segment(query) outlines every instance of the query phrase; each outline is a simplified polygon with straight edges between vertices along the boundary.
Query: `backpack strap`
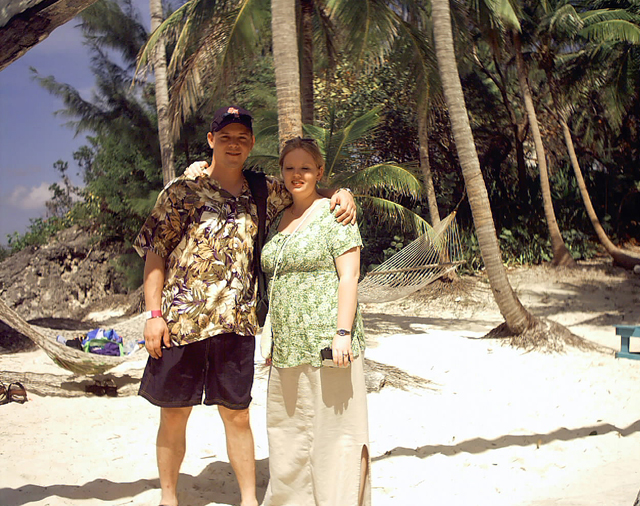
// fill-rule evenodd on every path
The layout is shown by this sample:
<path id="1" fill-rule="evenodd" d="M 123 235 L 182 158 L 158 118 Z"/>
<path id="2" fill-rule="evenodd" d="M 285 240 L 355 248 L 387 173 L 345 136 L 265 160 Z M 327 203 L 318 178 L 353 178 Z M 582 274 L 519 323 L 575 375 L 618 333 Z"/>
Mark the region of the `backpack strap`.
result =
<path id="1" fill-rule="evenodd" d="M 256 172 L 244 169 L 243 173 L 248 183 L 252 195 L 257 207 L 258 217 L 258 234 L 254 246 L 254 259 L 253 268 L 258 280 L 258 300 L 266 300 L 266 280 L 264 274 L 260 268 L 260 259 L 261 251 L 265 241 L 266 233 L 267 201 L 268 191 L 265 174 L 261 172 Z M 258 319 L 264 321 L 260 313 Z"/>

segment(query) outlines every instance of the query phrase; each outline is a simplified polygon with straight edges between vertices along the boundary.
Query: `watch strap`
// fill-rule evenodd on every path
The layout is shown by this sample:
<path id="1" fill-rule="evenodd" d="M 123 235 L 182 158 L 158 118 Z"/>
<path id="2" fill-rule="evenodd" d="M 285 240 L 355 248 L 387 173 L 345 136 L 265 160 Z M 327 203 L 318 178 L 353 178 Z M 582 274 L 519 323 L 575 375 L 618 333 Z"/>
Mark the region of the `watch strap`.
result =
<path id="1" fill-rule="evenodd" d="M 163 314 L 161 310 L 149 310 L 151 311 L 147 311 L 145 314 L 147 320 L 149 319 L 163 317 Z"/>

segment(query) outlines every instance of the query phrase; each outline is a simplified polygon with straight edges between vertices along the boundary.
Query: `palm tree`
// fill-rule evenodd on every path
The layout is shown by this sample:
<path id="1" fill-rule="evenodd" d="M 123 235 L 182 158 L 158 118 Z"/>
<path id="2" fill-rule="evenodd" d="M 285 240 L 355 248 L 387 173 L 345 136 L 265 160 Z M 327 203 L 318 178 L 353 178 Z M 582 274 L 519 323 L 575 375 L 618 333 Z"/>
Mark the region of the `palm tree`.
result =
<path id="1" fill-rule="evenodd" d="M 171 126 L 168 113 L 169 99 L 167 73 L 166 52 L 165 37 L 160 37 L 152 55 L 152 61 L 155 77 L 155 87 L 156 103 L 158 122 L 158 130 L 162 160 L 163 183 L 166 184 L 175 178 L 174 153 L 174 146 L 170 134 Z M 151 30 L 154 31 L 160 26 L 164 18 L 162 4 L 162 0 L 149 0 L 151 20 Z"/>
<path id="2" fill-rule="evenodd" d="M 296 24 L 295 0 L 271 0 L 273 53 L 276 82 L 276 88 L 278 107 L 279 141 L 281 146 L 289 139 L 296 136 L 302 136 L 302 116 L 300 96 L 300 78 L 297 41 Z"/>
<path id="3" fill-rule="evenodd" d="M 557 51 L 564 51 L 566 57 L 568 49 L 563 49 L 577 43 L 579 34 L 584 33 L 599 43 L 612 40 L 624 43 L 640 43 L 640 29 L 633 21 L 625 10 L 593 11 L 577 13 L 573 6 L 563 4 L 548 13 L 544 22 L 539 25 L 540 39 L 544 42 L 540 44 L 541 58 L 541 66 L 546 74 L 556 118 L 560 124 L 569 157 L 578 185 L 579 190 L 589 218 L 600 242 L 616 264 L 629 269 L 640 263 L 640 257 L 629 252 L 625 252 L 613 244 L 600 223 L 590 198 L 575 149 L 568 120 L 572 108 L 561 105 L 560 83 L 554 73 L 557 66 Z M 575 81 L 572 81 L 571 90 L 576 90 Z"/>
<path id="4" fill-rule="evenodd" d="M 543 206 L 552 247 L 553 257 L 552 264 L 558 266 L 575 267 L 576 263 L 565 244 L 556 219 L 551 194 L 548 172 L 546 154 L 528 79 L 528 69 L 524 60 L 520 33 L 512 28 L 511 35 L 517 70 L 518 81 L 533 139 L 540 176 L 541 191 L 543 202 Z"/>
<path id="5" fill-rule="evenodd" d="M 162 36 L 175 42 L 168 68 L 169 75 L 174 76 L 169 105 L 169 114 L 172 126 L 171 133 L 175 141 L 179 138 L 183 124 L 200 110 L 205 97 L 214 97 L 226 88 L 238 74 L 245 58 L 261 56 L 264 45 L 261 35 L 265 32 L 269 14 L 269 0 L 224 0 L 216 1 L 190 0 L 173 12 L 149 38 L 138 59 L 138 69 L 142 69 L 150 60 L 154 48 Z"/>
<path id="6" fill-rule="evenodd" d="M 399 33 L 395 42 L 396 46 L 405 50 L 393 53 L 406 67 L 411 67 L 415 82 L 415 88 L 418 129 L 419 158 L 431 224 L 435 227 L 440 221 L 440 215 L 438 207 L 429 156 L 429 133 L 428 128 L 430 107 L 434 101 L 441 101 L 441 88 L 438 76 L 436 60 L 432 45 L 428 43 L 428 17 L 422 9 L 416 8 L 406 13 L 405 18 L 398 23 Z"/>
<path id="7" fill-rule="evenodd" d="M 487 192 L 482 175 L 465 104 L 454 51 L 448 0 L 432 0 L 432 12 L 435 47 L 446 104 L 448 109 L 460 163 L 464 177 L 477 235 L 483 259 L 493 294 L 509 330 L 518 335 L 536 324 L 536 320 L 522 305 L 509 283 L 502 260 Z"/>
<path id="8" fill-rule="evenodd" d="M 190 0 L 172 14 L 150 38 L 139 60 L 139 67 L 147 64 L 152 49 L 163 33 L 177 40 L 169 67 L 169 75 L 176 75 L 170 102 L 170 114 L 172 121 L 172 134 L 177 140 L 183 122 L 200 108 L 204 98 L 213 96 L 236 76 L 240 60 L 259 55 L 264 48 L 261 44 L 269 15 L 267 0 L 222 0 L 218 1 Z M 325 53 L 329 66 L 335 61 L 336 45 L 339 41 L 343 53 L 360 68 L 381 62 L 389 50 L 397 31 L 398 17 L 386 0 L 294 0 L 301 13 L 286 27 L 300 36 L 287 50 L 298 48 L 300 94 L 302 98 L 302 113 L 305 123 L 313 123 L 313 91 L 315 40 L 323 41 L 317 47 Z"/>

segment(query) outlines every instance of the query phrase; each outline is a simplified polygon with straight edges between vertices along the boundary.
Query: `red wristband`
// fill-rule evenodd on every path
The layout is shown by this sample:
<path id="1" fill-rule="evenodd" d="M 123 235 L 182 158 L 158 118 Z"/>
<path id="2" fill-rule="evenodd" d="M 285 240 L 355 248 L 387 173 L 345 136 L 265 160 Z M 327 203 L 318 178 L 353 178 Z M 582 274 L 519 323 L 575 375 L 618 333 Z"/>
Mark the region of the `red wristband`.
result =
<path id="1" fill-rule="evenodd" d="M 163 314 L 161 310 L 150 310 L 152 311 L 148 311 L 145 313 L 147 321 L 149 319 L 163 317 Z"/>

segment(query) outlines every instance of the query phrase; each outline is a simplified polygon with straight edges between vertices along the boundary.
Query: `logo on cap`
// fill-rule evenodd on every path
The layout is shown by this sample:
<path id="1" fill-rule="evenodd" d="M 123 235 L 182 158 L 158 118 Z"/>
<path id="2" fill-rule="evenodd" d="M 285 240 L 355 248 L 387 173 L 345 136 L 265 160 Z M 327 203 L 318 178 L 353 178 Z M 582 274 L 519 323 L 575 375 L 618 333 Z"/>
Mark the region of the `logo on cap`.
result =
<path id="1" fill-rule="evenodd" d="M 232 114 L 236 116 L 240 116 L 238 115 L 240 114 L 238 109 L 234 107 L 229 107 L 227 111 L 227 114 Z"/>

